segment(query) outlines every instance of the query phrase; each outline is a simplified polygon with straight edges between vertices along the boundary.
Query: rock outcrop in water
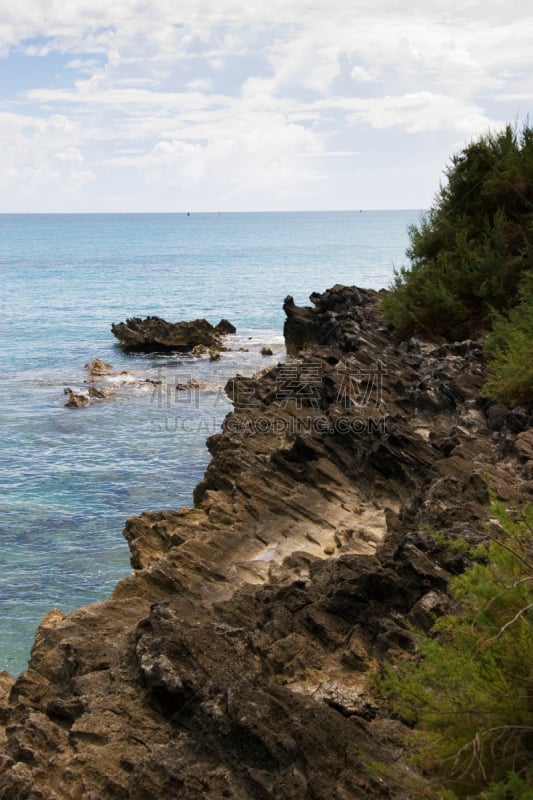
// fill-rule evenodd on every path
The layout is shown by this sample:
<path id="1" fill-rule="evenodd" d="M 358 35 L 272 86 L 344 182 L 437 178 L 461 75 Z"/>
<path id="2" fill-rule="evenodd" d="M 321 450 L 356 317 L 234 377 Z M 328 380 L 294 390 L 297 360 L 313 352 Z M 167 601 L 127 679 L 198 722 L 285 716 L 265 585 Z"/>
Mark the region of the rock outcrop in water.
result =
<path id="1" fill-rule="evenodd" d="M 64 394 L 68 396 L 64 406 L 71 409 L 88 408 L 93 400 L 98 401 L 105 400 L 115 397 L 117 391 L 126 387 L 133 389 L 142 386 L 151 386 L 161 384 L 160 380 L 137 376 L 131 372 L 114 370 L 112 365 L 100 359 L 96 358 L 85 365 L 88 375 L 84 382 L 88 387 L 81 390 L 64 387 Z"/>
<path id="2" fill-rule="evenodd" d="M 116 586 L 112 599 L 66 615 L 52 611 L 38 629 L 28 669 L 16 679 L 0 680 L 0 719 L 5 733 L 0 752 L 0 799 L 5 800 L 85 800 L 167 798 L 190 800 L 341 800 L 409 797 L 401 723 L 388 718 L 371 681 L 383 659 L 415 649 L 407 622 L 429 628 L 434 616 L 448 609 L 447 581 L 466 567 L 465 556 L 445 550 L 431 531 L 474 542 L 484 538 L 489 483 L 506 502 L 532 497 L 533 421 L 529 409 L 507 410 L 479 399 L 485 369 L 480 346 L 474 342 L 396 341 L 379 316 L 375 293 L 337 286 L 322 295 L 312 295 L 314 309 L 298 309 L 288 298 L 285 332 L 291 359 L 252 378 L 235 377 L 225 387 L 235 406 L 220 432 L 207 441 L 212 460 L 195 493 L 195 507 L 142 514 L 127 521 L 125 531 L 135 572 Z M 374 769 L 378 763 L 394 764 L 394 773 Z"/>
<path id="3" fill-rule="evenodd" d="M 119 341 L 122 347 L 132 350 L 148 351 L 153 350 L 172 350 L 191 351 L 195 348 L 203 348 L 214 353 L 221 350 L 223 346 L 222 340 L 224 336 L 235 333 L 236 329 L 228 320 L 222 319 L 217 326 L 213 326 L 205 319 L 172 323 L 155 316 L 150 316 L 143 319 L 135 317 L 117 324 L 113 323 L 111 327 L 112 332 Z"/>

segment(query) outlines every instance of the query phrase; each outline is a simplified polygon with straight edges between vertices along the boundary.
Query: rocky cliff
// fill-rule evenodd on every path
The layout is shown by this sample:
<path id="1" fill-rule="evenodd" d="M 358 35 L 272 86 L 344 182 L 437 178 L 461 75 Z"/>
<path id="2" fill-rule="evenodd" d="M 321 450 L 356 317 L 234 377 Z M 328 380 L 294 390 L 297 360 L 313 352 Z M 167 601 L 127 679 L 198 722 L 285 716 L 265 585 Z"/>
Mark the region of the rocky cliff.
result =
<path id="1" fill-rule="evenodd" d="M 450 344 L 429 340 L 397 341 L 381 320 L 375 292 L 337 286 L 311 298 L 314 308 L 299 308 L 287 297 L 285 333 L 289 360 L 250 379 L 236 376 L 225 389 L 235 404 L 220 433 L 207 440 L 212 460 L 195 494 L 195 508 L 146 513 L 127 521 L 125 531 L 135 572 L 116 586 L 112 599 L 69 613 L 51 612 L 38 628 L 28 669 L 15 680 L 5 675 L 0 684 L 0 798 L 7 800 L 84 800 L 170 798 L 189 800 L 350 800 L 354 798 L 408 798 L 402 723 L 388 718 L 372 682 L 382 660 L 415 648 L 406 621 L 428 628 L 434 616 L 448 609 L 447 581 L 466 566 L 465 557 L 444 549 L 434 532 L 477 542 L 483 535 L 487 512 L 487 481 L 504 501 L 532 499 L 533 420 L 527 409 L 507 410 L 479 398 L 485 370 L 480 345 L 470 341 Z M 379 762 L 395 766 L 385 773 L 375 767 Z"/>

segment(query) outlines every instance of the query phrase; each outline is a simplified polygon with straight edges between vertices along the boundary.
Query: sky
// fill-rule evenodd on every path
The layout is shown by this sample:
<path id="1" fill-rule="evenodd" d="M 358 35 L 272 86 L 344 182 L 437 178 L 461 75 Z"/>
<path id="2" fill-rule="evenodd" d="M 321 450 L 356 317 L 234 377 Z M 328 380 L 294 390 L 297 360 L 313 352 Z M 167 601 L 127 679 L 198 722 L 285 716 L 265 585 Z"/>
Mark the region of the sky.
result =
<path id="1" fill-rule="evenodd" d="M 527 0 L 460 0 L 327 0 L 149 0 L 0 0 L 0 213 L 245 211 L 427 208 L 433 203 L 450 156 L 482 133 L 510 123 L 523 125 L 533 107 L 533 5 Z"/>

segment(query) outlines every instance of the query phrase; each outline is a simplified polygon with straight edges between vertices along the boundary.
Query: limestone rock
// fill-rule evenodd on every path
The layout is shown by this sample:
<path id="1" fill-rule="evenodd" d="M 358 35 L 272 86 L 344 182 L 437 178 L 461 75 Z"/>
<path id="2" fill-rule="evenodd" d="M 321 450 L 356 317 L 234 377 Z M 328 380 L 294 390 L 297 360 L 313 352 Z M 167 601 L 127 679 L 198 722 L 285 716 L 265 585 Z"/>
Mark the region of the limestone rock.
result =
<path id="1" fill-rule="evenodd" d="M 88 371 L 88 380 L 91 382 L 100 380 L 103 377 L 113 374 L 113 369 L 112 365 L 100 359 L 96 358 L 84 366 Z"/>
<path id="2" fill-rule="evenodd" d="M 63 393 L 67 395 L 67 399 L 64 405 L 69 408 L 82 408 L 90 406 L 90 399 L 88 395 L 73 391 L 70 387 L 66 387 Z"/>

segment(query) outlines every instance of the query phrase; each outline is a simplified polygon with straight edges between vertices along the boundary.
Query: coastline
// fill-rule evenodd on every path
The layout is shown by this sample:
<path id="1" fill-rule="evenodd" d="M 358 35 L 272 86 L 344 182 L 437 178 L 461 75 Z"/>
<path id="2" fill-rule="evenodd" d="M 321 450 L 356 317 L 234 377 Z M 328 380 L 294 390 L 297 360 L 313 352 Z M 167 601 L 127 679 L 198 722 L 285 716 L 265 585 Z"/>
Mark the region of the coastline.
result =
<path id="1" fill-rule="evenodd" d="M 38 628 L 28 669 L 16 679 L 3 678 L 0 791 L 5 798 L 185 797 L 190 798 L 331 798 L 334 787 L 339 797 L 403 797 L 401 724 L 383 715 L 372 682 L 381 660 L 414 648 L 406 622 L 428 627 L 434 614 L 447 610 L 447 581 L 465 566 L 436 542 L 431 529 L 473 542 L 481 540 L 487 513 L 487 480 L 499 497 L 510 503 L 532 495 L 527 463 L 533 440 L 530 418 L 520 420 L 478 399 L 485 369 L 480 346 L 474 342 L 396 341 L 380 318 L 374 292 L 338 286 L 312 298 L 314 309 L 303 309 L 286 301 L 285 339 L 294 361 L 269 368 L 253 378 L 232 378 L 225 387 L 234 407 L 221 431 L 207 440 L 212 459 L 194 495 L 195 508 L 143 514 L 128 520 L 124 533 L 130 547 L 133 575 L 117 584 L 112 599 L 69 613 L 51 612 Z M 393 752 L 399 768 L 394 781 L 372 773 L 370 761 L 387 762 Z"/>

